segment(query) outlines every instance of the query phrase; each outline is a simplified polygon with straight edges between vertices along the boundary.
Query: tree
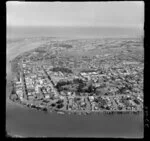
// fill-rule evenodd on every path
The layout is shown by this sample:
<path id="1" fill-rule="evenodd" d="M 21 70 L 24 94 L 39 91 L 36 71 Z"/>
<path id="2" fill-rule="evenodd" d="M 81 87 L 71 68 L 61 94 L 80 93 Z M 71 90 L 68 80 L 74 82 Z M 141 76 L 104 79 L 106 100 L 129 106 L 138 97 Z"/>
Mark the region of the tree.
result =
<path id="1" fill-rule="evenodd" d="M 82 79 L 80 79 L 76 78 L 78 79 L 73 79 L 73 83 L 79 84 L 77 83 L 82 84 L 84 83 Z"/>
<path id="2" fill-rule="evenodd" d="M 93 92 L 94 88 L 92 84 L 91 83 L 88 87 L 87 92 L 89 93 Z"/>
<path id="3" fill-rule="evenodd" d="M 83 87 L 85 86 L 81 83 L 80 82 L 77 88 L 77 92 L 83 92 Z"/>
<path id="4" fill-rule="evenodd" d="M 11 94 L 10 99 L 15 100 L 13 101 L 18 100 L 18 96 L 15 94 Z"/>
<path id="5" fill-rule="evenodd" d="M 69 68 L 60 67 L 56 67 L 52 69 L 51 70 L 55 72 L 59 72 L 59 71 L 63 73 L 72 73 L 72 70 L 68 69 Z"/>

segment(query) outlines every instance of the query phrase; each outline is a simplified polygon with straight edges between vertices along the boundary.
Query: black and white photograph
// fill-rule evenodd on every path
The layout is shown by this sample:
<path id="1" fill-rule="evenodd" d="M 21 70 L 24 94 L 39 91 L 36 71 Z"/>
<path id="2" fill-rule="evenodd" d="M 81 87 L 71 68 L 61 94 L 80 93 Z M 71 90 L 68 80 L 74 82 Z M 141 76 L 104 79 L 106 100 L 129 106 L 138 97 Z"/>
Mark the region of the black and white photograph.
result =
<path id="1" fill-rule="evenodd" d="M 88 1 L 80 2 L 63 2 L 59 1 L 49 2 L 36 2 L 14 1 L 8 1 L 6 4 L 6 93 L 6 132 L 9 137 L 25 138 L 32 137 L 39 137 L 92 138 L 144 138 L 144 94 L 143 90 L 144 58 L 144 1 L 114 1 L 92 2 Z"/>

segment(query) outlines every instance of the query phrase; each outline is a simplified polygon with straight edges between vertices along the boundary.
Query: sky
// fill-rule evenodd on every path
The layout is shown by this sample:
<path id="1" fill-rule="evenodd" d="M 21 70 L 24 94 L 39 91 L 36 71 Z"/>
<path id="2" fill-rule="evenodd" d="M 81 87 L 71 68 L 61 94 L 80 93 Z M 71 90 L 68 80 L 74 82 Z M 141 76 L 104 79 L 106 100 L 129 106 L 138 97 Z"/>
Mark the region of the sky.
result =
<path id="1" fill-rule="evenodd" d="M 122 2 L 68 2 L 13 2 L 9 1 L 6 3 L 7 17 L 7 26 L 100 26 L 121 27 L 138 27 L 143 28 L 144 20 L 144 2 L 140 1 L 136 2 L 137 1 L 131 2 L 132 1 Z"/>

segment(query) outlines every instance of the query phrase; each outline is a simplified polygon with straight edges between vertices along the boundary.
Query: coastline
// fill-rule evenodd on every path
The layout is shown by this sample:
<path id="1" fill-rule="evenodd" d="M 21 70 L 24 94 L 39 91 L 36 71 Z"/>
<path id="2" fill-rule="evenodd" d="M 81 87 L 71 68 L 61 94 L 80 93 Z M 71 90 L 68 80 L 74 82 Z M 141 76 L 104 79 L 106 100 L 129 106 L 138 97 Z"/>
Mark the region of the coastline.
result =
<path id="1" fill-rule="evenodd" d="M 103 110 L 94 110 L 90 111 L 80 110 L 76 111 L 78 110 L 67 110 L 59 109 L 55 109 L 44 107 L 39 106 L 32 104 L 27 103 L 23 103 L 20 101 L 14 101 L 9 98 L 9 102 L 10 100 L 11 102 L 16 104 L 16 105 L 21 107 L 22 108 L 26 108 L 36 110 L 43 112 L 51 113 L 54 112 L 60 114 L 71 114 L 82 115 L 97 114 L 104 114 L 108 115 L 112 114 L 110 115 L 115 114 L 143 114 L 143 113 L 142 109 L 141 111 L 139 110 L 135 111 L 137 110 L 130 111 L 132 110 L 121 110 L 123 111 L 119 110 L 121 111 L 117 110 L 116 111 L 114 110 L 115 111 Z"/>
<path id="2" fill-rule="evenodd" d="M 136 112 L 135 113 L 131 111 L 126 112 L 108 111 L 93 112 L 91 111 L 90 113 L 75 111 L 69 111 L 53 110 L 49 109 L 48 111 L 41 110 L 38 108 L 30 107 L 32 106 L 22 105 L 21 103 L 13 102 L 13 101 L 9 99 L 9 97 L 11 93 L 7 93 L 6 106 L 7 104 L 6 111 L 7 113 L 6 118 L 7 122 L 6 120 L 7 131 L 10 136 L 23 137 L 43 136 L 47 137 L 52 136 L 56 137 L 61 136 L 79 136 L 82 134 L 89 137 L 94 136 L 99 136 L 99 135 L 103 136 L 105 134 L 111 134 L 122 136 L 127 136 L 128 134 L 131 136 L 139 137 L 143 137 L 143 119 L 144 111 Z M 10 59 L 11 57 L 11 52 L 10 54 Z M 7 77 L 8 79 L 8 74 Z"/>
<path id="3" fill-rule="evenodd" d="M 92 111 L 94 112 L 90 111 L 90 113 L 94 113 L 92 112 L 96 113 L 98 112 L 102 113 L 100 112 L 106 113 L 110 113 L 108 114 L 113 113 L 122 113 L 120 114 L 125 113 L 129 113 L 134 112 L 132 113 L 136 112 L 135 113 L 140 111 L 121 111 L 123 110 L 117 111 L 110 111 L 104 110 L 106 111 Z M 8 56 L 7 65 L 7 73 L 8 71 L 7 75 L 7 79 L 8 83 L 10 81 L 9 78 L 10 80 L 12 76 L 11 75 L 11 71 L 10 70 L 11 66 L 9 57 Z M 13 103 L 17 104 L 17 105 L 22 107 L 23 105 L 23 107 L 27 104 L 21 105 L 23 104 L 16 102 L 18 103 L 14 102 L 11 102 L 10 98 L 7 98 L 8 103 L 15 104 Z M 67 110 L 63 112 L 76 113 L 85 113 L 85 111 L 83 112 L 74 111 L 70 111 Z M 7 94 L 7 97 L 10 97 L 11 95 L 11 93 Z M 29 105 L 25 107 L 30 107 L 30 105 Z M 38 106 L 37 109 L 40 109 Z M 34 107 L 34 105 L 31 106 Z M 44 108 L 46 108 L 45 106 Z M 47 111 L 46 109 L 45 111 Z M 55 111 L 54 109 L 53 111 Z M 59 111 L 58 109 L 57 111 Z M 62 111 L 61 109 L 60 111 Z"/>

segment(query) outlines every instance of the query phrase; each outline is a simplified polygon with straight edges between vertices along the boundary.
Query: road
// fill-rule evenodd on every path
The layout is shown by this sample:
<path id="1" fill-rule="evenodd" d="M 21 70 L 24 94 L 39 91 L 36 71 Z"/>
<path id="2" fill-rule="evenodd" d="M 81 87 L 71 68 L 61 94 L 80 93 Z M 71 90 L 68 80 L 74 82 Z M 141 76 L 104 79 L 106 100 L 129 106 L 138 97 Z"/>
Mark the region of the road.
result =
<path id="1" fill-rule="evenodd" d="M 27 89 L 25 81 L 25 77 L 23 71 L 22 64 L 19 64 L 21 70 L 20 73 L 21 76 L 20 76 L 22 80 L 23 86 L 23 91 L 25 100 L 26 99 L 28 98 L 27 95 L 27 90 L 26 92 Z"/>
<path id="2" fill-rule="evenodd" d="M 57 95 L 55 96 L 59 96 L 59 92 L 57 90 L 54 86 L 54 83 L 51 78 L 46 71 L 43 66 L 41 66 L 44 71 L 44 72 L 47 76 L 50 81 L 50 84 L 52 85 L 50 85 L 52 89 L 52 93 L 53 92 Z"/>

